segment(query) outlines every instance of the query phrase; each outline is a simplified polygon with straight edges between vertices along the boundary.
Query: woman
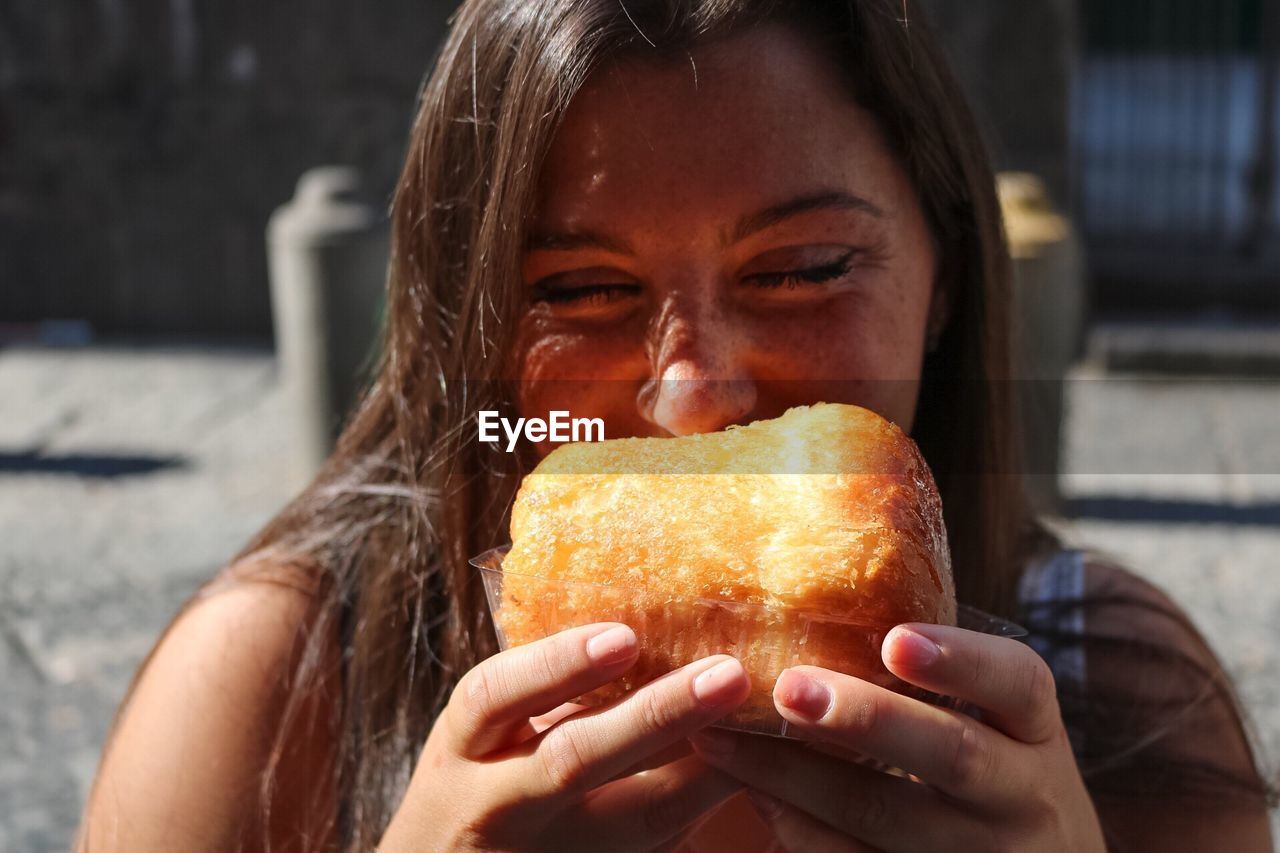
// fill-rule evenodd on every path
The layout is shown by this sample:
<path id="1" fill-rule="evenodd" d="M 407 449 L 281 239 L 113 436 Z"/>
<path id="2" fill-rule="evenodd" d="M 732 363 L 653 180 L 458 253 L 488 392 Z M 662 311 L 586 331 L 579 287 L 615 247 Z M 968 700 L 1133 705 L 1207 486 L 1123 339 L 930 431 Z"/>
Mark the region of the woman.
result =
<path id="1" fill-rule="evenodd" d="M 395 202 L 386 353 L 378 376 L 318 479 L 179 615 L 141 670 L 105 755 L 81 834 L 91 849 L 451 849 L 733 849 L 966 850 L 1269 849 L 1266 795 L 1221 669 L 1185 619 L 1160 593 L 1120 570 L 1063 550 L 1033 522 L 1020 493 L 1008 382 L 1008 271 L 990 173 L 972 123 L 927 31 L 894 0 L 755 2 L 748 0 L 476 0 L 462 6 L 423 98 Z M 953 628 L 902 625 L 885 641 L 885 663 L 905 680 L 974 702 L 982 721 L 939 710 L 836 673 L 806 667 L 784 673 L 774 694 L 780 709 L 819 750 L 707 730 L 746 697 L 742 666 L 724 656 L 697 662 L 599 712 L 565 704 L 634 663 L 635 635 L 624 625 L 591 625 L 500 655 L 468 557 L 501 541 L 512 492 L 540 448 L 513 455 L 475 441 L 478 410 L 531 415 L 557 408 L 605 420 L 609 437 L 711 431 L 819 400 L 861 403 L 909 428 L 931 464 L 943 493 L 961 601 L 1027 622 L 1038 649 Z M 849 751 L 912 774 L 882 773 L 848 759 Z"/>

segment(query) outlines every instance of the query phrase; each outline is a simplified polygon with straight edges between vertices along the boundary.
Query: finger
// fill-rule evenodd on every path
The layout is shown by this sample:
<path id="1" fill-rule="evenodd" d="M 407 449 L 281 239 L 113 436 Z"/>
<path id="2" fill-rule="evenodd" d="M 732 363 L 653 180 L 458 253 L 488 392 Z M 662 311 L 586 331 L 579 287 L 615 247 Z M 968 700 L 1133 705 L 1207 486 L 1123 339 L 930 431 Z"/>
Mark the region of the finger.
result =
<path id="1" fill-rule="evenodd" d="M 745 701 L 750 692 L 750 681 L 739 661 L 720 654 L 682 667 L 622 698 L 618 703 L 573 715 L 520 748 L 521 758 L 505 763 L 515 783 L 532 799 L 573 800 L 655 753 L 731 712 Z"/>
<path id="2" fill-rule="evenodd" d="M 666 846 L 742 789 L 742 783 L 722 772 L 712 768 L 696 756 L 690 755 L 674 762 L 609 783 L 591 792 L 573 817 L 570 831 L 580 845 L 583 839 L 599 839 L 601 849 L 649 851 Z M 624 838 L 625 846 L 618 846 Z"/>
<path id="3" fill-rule="evenodd" d="M 699 757 L 742 781 L 749 788 L 789 804 L 840 833 L 887 850 L 968 849 L 957 843 L 975 833 L 974 820 L 966 811 L 922 785 L 900 777 L 890 776 L 807 748 L 805 744 L 738 735 L 719 730 L 707 730 L 690 738 Z M 790 820 L 803 829 L 804 821 Z"/>
<path id="4" fill-rule="evenodd" d="M 774 687 L 775 706 L 791 725 L 789 731 L 805 739 L 831 743 L 915 775 L 953 797 L 974 802 L 1016 800 L 1025 785 L 1034 781 L 1023 777 L 1016 750 L 1030 748 L 963 714 L 907 697 L 854 677 L 813 666 L 799 666 L 783 671 Z"/>
<path id="5" fill-rule="evenodd" d="M 627 626 L 616 623 L 598 623 L 564 631 L 547 638 L 501 652 L 477 665 L 462 677 L 442 715 L 452 751 L 466 758 L 480 758 L 505 745 L 533 718 L 615 679 L 635 663 L 637 652 L 636 634 Z"/>
<path id="6" fill-rule="evenodd" d="M 749 789 L 748 794 L 760 816 L 769 824 L 778 840 L 786 850 L 808 853 L 878 853 L 877 848 L 836 830 L 801 810 L 763 792 Z"/>
<path id="7" fill-rule="evenodd" d="M 886 637 L 882 650 L 883 660 L 891 672 L 909 683 L 972 703 L 983 710 L 983 721 L 1016 740 L 1031 744 L 1043 743 L 1060 734 L 1063 727 L 1052 673 L 1045 661 L 1031 648 L 1012 639 L 987 635 L 954 627 L 913 623 L 895 627 Z"/>

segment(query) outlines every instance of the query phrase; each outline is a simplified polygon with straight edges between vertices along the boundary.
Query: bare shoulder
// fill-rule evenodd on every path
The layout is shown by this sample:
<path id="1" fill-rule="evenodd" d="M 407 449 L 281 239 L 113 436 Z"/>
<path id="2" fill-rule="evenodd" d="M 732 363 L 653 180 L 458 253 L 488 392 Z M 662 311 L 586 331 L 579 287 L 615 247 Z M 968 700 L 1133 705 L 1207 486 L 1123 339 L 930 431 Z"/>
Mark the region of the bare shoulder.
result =
<path id="1" fill-rule="evenodd" d="M 1126 772 L 1151 777 L 1153 767 L 1166 774 L 1209 772 L 1211 778 L 1254 780 L 1260 790 L 1263 785 L 1228 675 L 1206 640 L 1180 606 L 1153 583 L 1104 558 L 1090 558 L 1086 563 L 1085 596 L 1089 604 L 1086 614 L 1088 691 L 1091 704 L 1116 724 L 1106 729 L 1114 734 L 1116 754 L 1133 757 L 1113 761 L 1115 775 L 1122 780 Z M 1234 798 L 1238 808 L 1203 809 L 1174 800 L 1147 802 L 1140 809 L 1134 806 L 1142 800 L 1096 798 L 1099 811 L 1116 849 L 1208 849 L 1271 850 L 1265 803 L 1261 795 Z"/>
<path id="2" fill-rule="evenodd" d="M 300 803 L 286 797 L 277 802 L 270 827 L 254 826 L 244 818 L 254 813 L 261 778 L 269 763 L 275 763 L 285 782 L 291 777 L 310 780 L 304 789 L 314 798 L 322 793 L 317 772 L 328 758 L 329 709 L 338 678 L 320 679 L 304 696 L 290 686 L 303 655 L 319 661 L 318 673 L 336 661 L 337 647 L 318 620 L 317 596 L 295 569 L 259 564 L 233 566 L 180 611 L 142 666 L 104 753 L 81 827 L 80 847 L 95 851 L 158 849 L 211 850 L 231 849 L 242 843 L 243 831 L 291 837 L 314 813 L 316 802 Z"/>

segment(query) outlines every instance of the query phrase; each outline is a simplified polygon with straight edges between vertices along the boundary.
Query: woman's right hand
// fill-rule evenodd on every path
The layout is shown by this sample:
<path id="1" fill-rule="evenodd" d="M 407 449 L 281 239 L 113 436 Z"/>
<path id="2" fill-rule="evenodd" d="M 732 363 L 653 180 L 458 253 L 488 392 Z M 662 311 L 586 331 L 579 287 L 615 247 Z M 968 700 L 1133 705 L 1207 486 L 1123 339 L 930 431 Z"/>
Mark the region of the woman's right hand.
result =
<path id="1" fill-rule="evenodd" d="M 569 630 L 493 656 L 465 674 L 429 736 L 403 800 L 379 846 L 383 853 L 453 849 L 647 851 L 661 848 L 742 788 L 741 784 L 690 755 L 645 771 L 627 773 L 630 768 L 731 712 L 746 700 L 751 687 L 740 662 L 722 654 L 684 666 L 605 707 L 585 709 L 566 703 L 617 678 L 635 663 L 638 651 L 635 633 L 624 624 L 598 623 Z"/>

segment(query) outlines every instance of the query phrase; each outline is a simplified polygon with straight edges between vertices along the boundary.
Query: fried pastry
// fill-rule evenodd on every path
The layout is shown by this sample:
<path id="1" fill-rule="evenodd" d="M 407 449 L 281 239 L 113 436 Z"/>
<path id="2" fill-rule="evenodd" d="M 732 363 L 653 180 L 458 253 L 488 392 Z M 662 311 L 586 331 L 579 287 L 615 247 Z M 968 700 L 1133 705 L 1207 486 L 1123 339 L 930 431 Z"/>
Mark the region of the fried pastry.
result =
<path id="1" fill-rule="evenodd" d="M 524 479 L 511 514 L 512 546 L 503 563 L 500 601 L 494 613 L 507 645 L 519 645 L 571 626 L 600 621 L 622 621 L 638 631 L 640 662 L 619 682 L 587 698 L 609 699 L 704 655 L 726 652 L 742 660 L 753 682 L 752 698 L 730 723 L 767 732 L 778 722 L 770 694 L 780 670 L 799 663 L 816 664 L 899 688 L 880 662 L 879 644 L 891 626 L 910 621 L 955 624 L 956 601 L 940 500 L 931 473 L 914 443 L 898 427 L 866 409 L 837 403 L 790 409 L 783 416 L 719 432 L 675 438 L 633 438 L 560 446 Z"/>

